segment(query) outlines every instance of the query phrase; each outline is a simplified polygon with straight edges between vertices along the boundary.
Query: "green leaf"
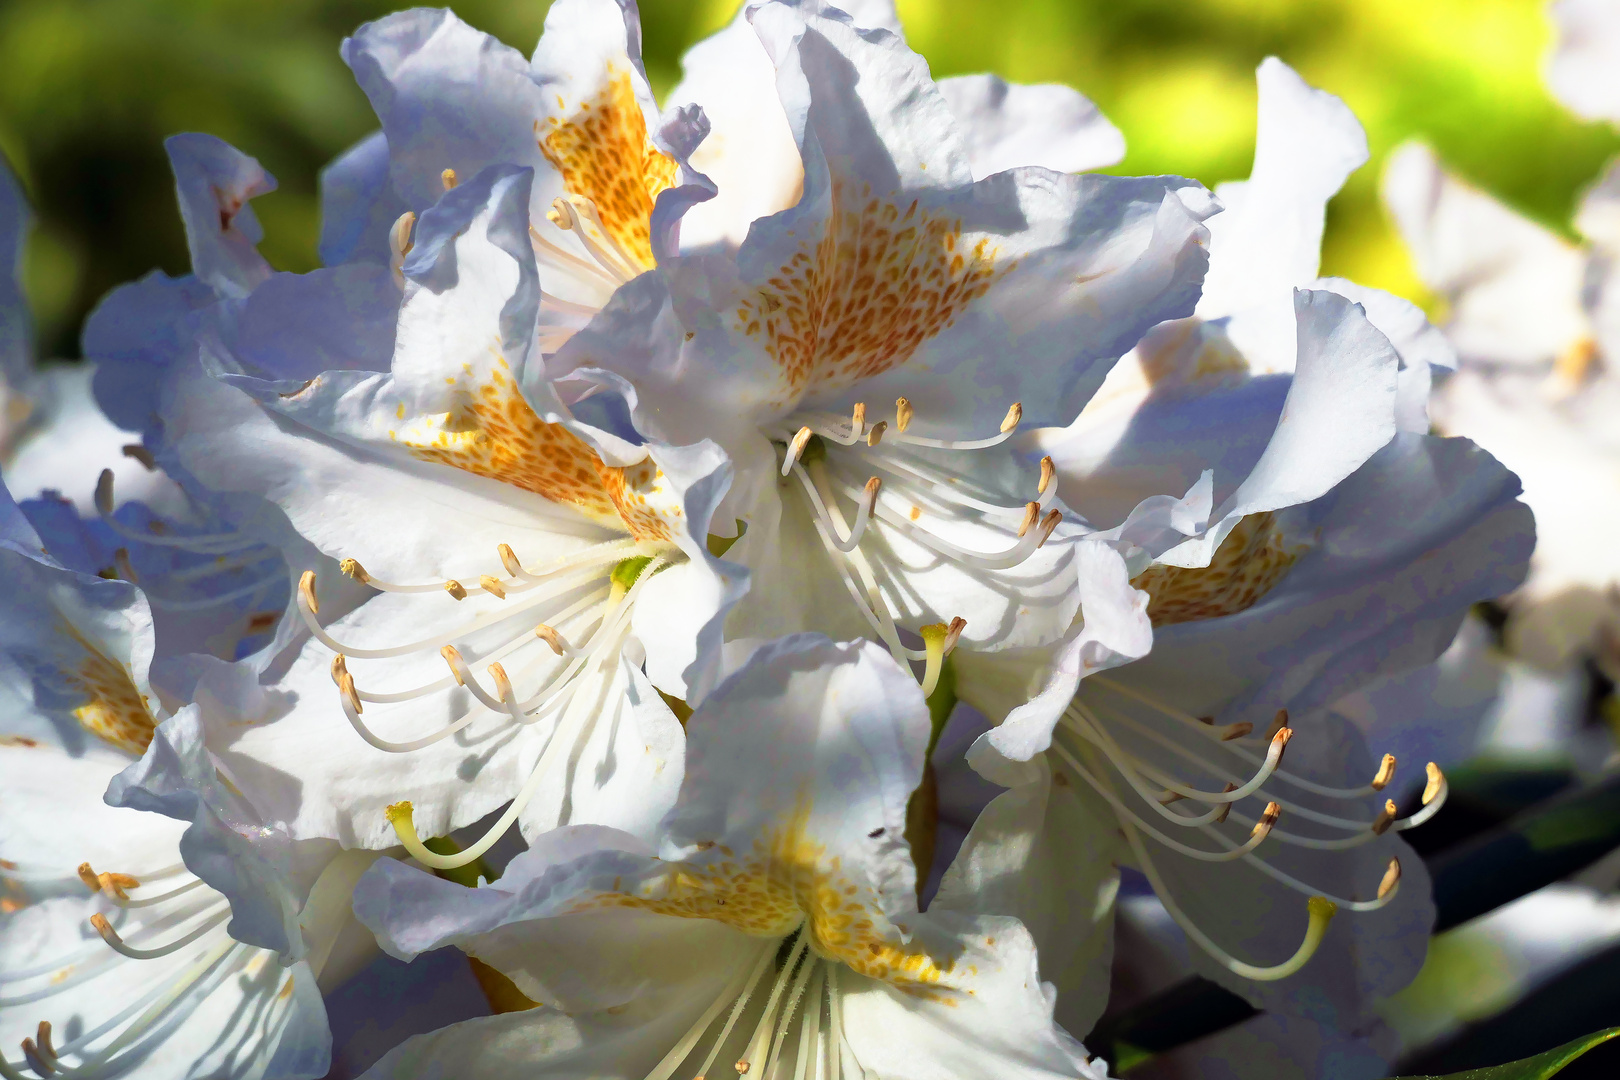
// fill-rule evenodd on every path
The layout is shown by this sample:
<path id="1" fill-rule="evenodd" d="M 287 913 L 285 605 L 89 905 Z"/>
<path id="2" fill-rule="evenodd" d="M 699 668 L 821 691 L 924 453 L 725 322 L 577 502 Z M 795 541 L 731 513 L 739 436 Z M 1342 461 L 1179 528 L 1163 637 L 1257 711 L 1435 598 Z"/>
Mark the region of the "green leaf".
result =
<path id="1" fill-rule="evenodd" d="M 1398 1077 L 1391 1080 L 1547 1080 L 1594 1047 L 1620 1036 L 1620 1026 L 1590 1034 L 1538 1055 L 1505 1064 L 1463 1071 L 1444 1077 L 1424 1076 Z"/>

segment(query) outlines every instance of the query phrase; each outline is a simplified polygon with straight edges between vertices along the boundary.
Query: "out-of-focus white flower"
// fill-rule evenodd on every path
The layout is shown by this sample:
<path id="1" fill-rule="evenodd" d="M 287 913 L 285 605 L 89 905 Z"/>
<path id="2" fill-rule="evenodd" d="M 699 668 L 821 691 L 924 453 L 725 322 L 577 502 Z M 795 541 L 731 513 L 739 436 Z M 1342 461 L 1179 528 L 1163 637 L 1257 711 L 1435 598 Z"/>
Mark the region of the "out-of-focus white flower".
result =
<path id="1" fill-rule="evenodd" d="M 930 690 L 943 650 L 1039 646 L 1059 639 L 1076 615 L 1073 544 L 1088 531 L 1058 505 L 1050 471 L 1020 459 L 1008 444 L 1022 424 L 1051 425 L 1070 421 L 1120 353 L 1151 324 L 1190 310 L 1204 264 L 1202 218 L 1214 207 L 1203 188 L 1182 179 L 1074 176 L 1033 164 L 981 177 L 980 170 L 1028 159 L 1027 125 L 1007 111 L 1044 95 L 1075 106 L 1053 124 L 1085 127 L 1077 104 L 1057 90 L 933 84 L 924 62 L 888 29 L 864 29 L 838 9 L 807 0 L 751 6 L 747 18 L 689 57 L 687 88 L 705 102 L 714 91 L 703 63 L 742 55 L 738 70 L 774 70 L 774 88 L 803 167 L 796 203 L 752 224 L 734 254 L 722 241 L 736 235 L 714 226 L 715 252 L 660 260 L 657 270 L 622 287 L 599 316 L 548 361 L 560 393 L 583 410 L 604 395 L 625 394 L 642 428 L 677 443 L 710 436 L 731 456 L 737 476 L 717 518 L 747 527 L 725 556 L 752 570 L 750 590 L 727 625 L 734 636 L 767 638 L 804 629 L 881 639 L 900 660 L 921 661 Z M 751 120 L 739 116 L 724 148 L 743 153 Z"/>
<path id="2" fill-rule="evenodd" d="M 243 912 L 275 900 L 277 881 L 255 876 L 241 849 L 226 857 L 234 884 L 219 892 L 180 860 L 195 855 L 197 837 L 161 816 L 103 802 L 103 792 L 154 740 L 170 736 L 162 691 L 148 680 L 154 648 L 150 610 L 134 585 L 70 571 L 43 552 L 40 538 L 10 499 L 0 491 L 0 570 L 7 584 L 0 602 L 0 1009 L 0 1075 L 12 1080 L 28 1075 L 179 1077 L 320 1077 L 327 1069 L 330 1039 L 316 982 L 346 917 L 346 904 L 310 903 L 270 948 L 243 942 Z M 187 704 L 168 724 L 196 722 L 199 706 Z M 248 842 L 216 821 L 214 832 L 244 850 Z"/>
<path id="3" fill-rule="evenodd" d="M 1001 724 L 980 738 L 968 758 L 984 776 L 1030 793 L 1018 828 L 1054 847 L 1080 836 L 1113 837 L 1114 857 L 1145 873 L 1166 909 L 1197 946 L 1196 967 L 1266 1009 L 1302 1014 L 1345 1032 L 1377 1024 L 1369 1004 L 1408 982 L 1420 965 L 1431 915 L 1421 866 L 1394 834 L 1433 815 L 1444 793 L 1443 776 L 1431 768 L 1424 810 L 1400 820 L 1384 794 L 1396 762 L 1374 763 L 1354 728 L 1326 710 L 1340 697 L 1385 673 L 1421 665 L 1443 652 L 1470 605 L 1520 581 L 1531 537 L 1514 478 L 1474 446 L 1423 434 L 1429 365 L 1453 363 L 1446 345 L 1411 304 L 1346 282 L 1315 280 L 1324 204 L 1366 155 L 1363 132 L 1340 100 L 1308 86 L 1278 60 L 1261 65 L 1259 134 L 1252 178 L 1220 193 L 1231 208 L 1213 218 L 1209 284 L 1196 317 L 1154 329 L 1072 427 L 1033 440 L 1055 460 L 1060 495 L 1092 520 L 1108 523 L 1128 559 L 1113 573 L 1114 595 L 1094 587 L 1081 614 L 1125 628 L 1131 615 L 1152 626 L 1152 653 L 1111 670 L 1104 653 L 1020 670 L 1006 658 L 958 655 L 964 696 Z M 1032 859 L 1028 895 L 1040 897 L 1069 861 Z M 1095 1018 L 1102 1001 L 1073 994 L 1058 1016 L 1078 1026 Z M 1147 650 L 1115 631 L 1107 641 L 1126 660 Z M 1106 941 L 1108 919 L 1070 929 Z M 1333 910 L 1356 913 L 1327 930 Z"/>
<path id="4" fill-rule="evenodd" d="M 999 883 L 993 876 L 949 881 L 926 912 L 918 910 L 913 866 L 905 835 L 907 802 L 920 779 L 930 722 L 915 681 L 874 643 L 840 645 L 809 634 L 765 645 L 691 717 L 687 777 L 655 848 L 612 830 L 577 826 L 546 834 L 491 887 L 466 891 L 387 860 L 372 869 L 356 891 L 356 910 L 391 952 L 406 957 L 452 942 L 504 972 L 543 1008 L 459 1024 L 405 1043 L 377 1065 L 376 1075 L 491 1077 L 536 1070 L 560 1074 L 668 1078 L 719 1075 L 1009 1078 L 1103 1077 L 1076 1041 L 1055 1024 L 1029 933 L 1016 919 L 997 914 Z M 978 865 L 997 863 L 991 839 Z"/>
<path id="5" fill-rule="evenodd" d="M 1587 120 L 1605 119 L 1620 125 L 1620 29 L 1620 9 L 1610 0 L 1557 0 L 1549 8 L 1556 31 L 1556 40 L 1546 65 L 1546 78 L 1556 96 L 1576 114 Z"/>

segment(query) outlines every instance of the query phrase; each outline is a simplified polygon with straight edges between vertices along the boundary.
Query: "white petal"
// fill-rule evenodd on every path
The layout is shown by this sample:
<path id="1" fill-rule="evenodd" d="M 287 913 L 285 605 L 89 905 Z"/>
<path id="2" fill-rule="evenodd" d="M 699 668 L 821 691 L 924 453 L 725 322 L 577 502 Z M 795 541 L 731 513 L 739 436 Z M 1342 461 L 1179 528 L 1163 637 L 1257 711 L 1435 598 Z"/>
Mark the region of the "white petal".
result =
<path id="1" fill-rule="evenodd" d="M 1088 99 L 1074 89 L 1058 84 L 1027 85 L 1011 84 L 991 73 L 944 78 L 937 83 L 966 139 L 970 166 L 975 180 L 1020 166 L 1039 166 L 1061 172 L 1079 172 L 1118 164 L 1125 155 L 1125 138 Z"/>

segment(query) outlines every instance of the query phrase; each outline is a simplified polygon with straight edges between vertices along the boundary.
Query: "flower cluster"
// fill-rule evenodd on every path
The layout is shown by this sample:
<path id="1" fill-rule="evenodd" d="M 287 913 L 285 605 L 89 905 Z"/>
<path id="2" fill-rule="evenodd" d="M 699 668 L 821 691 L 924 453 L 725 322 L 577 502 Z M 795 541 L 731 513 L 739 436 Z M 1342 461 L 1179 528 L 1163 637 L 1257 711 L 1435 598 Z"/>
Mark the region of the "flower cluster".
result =
<path id="1" fill-rule="evenodd" d="M 110 293 L 85 329 L 94 378 L 77 385 L 130 440 L 83 507 L 59 495 L 85 467 L 68 408 L 38 408 L 27 434 L 59 471 L 0 504 L 0 801 L 0 1077 L 322 1077 L 332 1048 L 322 1000 L 378 948 L 401 960 L 451 944 L 473 958 L 496 1012 L 406 1039 L 374 1067 L 384 1077 L 1097 1077 L 1108 1070 L 1079 1043 L 1102 1012 L 1121 869 L 1145 882 L 1199 950 L 1199 968 L 1260 1006 L 1356 1032 L 1421 966 L 1433 912 L 1421 866 L 1398 835 L 1439 810 L 1447 785 L 1436 766 L 1405 815 L 1390 797 L 1420 763 L 1378 759 L 1328 705 L 1372 680 L 1440 656 L 1472 604 L 1511 591 L 1525 575 L 1533 531 L 1514 476 L 1467 440 L 1429 434 L 1430 368 L 1457 364 L 1447 341 L 1404 300 L 1317 273 L 1325 203 L 1368 154 L 1349 109 L 1274 59 L 1259 67 L 1259 140 L 1251 179 L 1211 192 L 1189 179 L 1091 173 L 1123 156 L 1120 134 L 1076 91 L 978 76 L 933 80 L 885 1 L 761 0 L 696 49 L 662 110 L 649 90 L 629 0 L 556 0 L 531 60 L 438 10 L 407 11 L 361 27 L 342 49 L 382 126 L 323 173 L 322 270 L 278 274 L 261 257 L 251 200 L 275 185 L 254 159 L 208 135 L 168 141 L 193 273 L 149 276 Z M 6 369 L 16 402 L 43 402 L 23 362 Z M 9 342 L 27 343 L 16 303 L 3 295 Z"/>

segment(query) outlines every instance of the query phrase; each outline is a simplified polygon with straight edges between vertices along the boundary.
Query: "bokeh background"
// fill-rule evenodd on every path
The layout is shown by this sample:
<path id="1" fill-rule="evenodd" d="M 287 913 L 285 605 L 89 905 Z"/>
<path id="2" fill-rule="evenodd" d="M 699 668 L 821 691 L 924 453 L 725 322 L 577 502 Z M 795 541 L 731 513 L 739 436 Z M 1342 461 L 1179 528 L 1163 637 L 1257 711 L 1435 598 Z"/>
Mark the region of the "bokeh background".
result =
<path id="1" fill-rule="evenodd" d="M 1433 309 L 1377 199 L 1378 177 L 1390 148 L 1415 135 L 1432 143 L 1448 166 L 1527 215 L 1564 235 L 1580 192 L 1620 149 L 1620 134 L 1605 125 L 1580 123 L 1549 96 L 1541 75 L 1551 36 L 1543 0 L 897 0 L 911 40 L 940 76 L 990 70 L 1020 82 L 1067 82 L 1091 96 L 1126 135 L 1129 152 L 1117 173 L 1183 173 L 1210 185 L 1248 175 L 1255 133 L 1254 68 L 1266 55 L 1279 55 L 1311 82 L 1346 99 L 1368 130 L 1373 157 L 1330 205 L 1323 271 L 1392 290 Z M 280 190 L 253 203 L 267 234 L 261 249 L 278 270 L 301 271 L 316 267 L 317 173 L 326 162 L 376 126 L 368 104 L 339 57 L 339 43 L 358 24 L 404 5 L 395 0 L 0 0 L 0 146 L 39 215 L 24 267 L 42 358 L 76 358 L 83 317 L 110 287 L 156 268 L 184 274 L 188 259 L 161 140 L 179 130 L 211 132 L 257 157 L 280 180 Z M 1440 939 L 1420 983 L 1396 1006 L 1411 1033 L 1429 1034 L 1506 1009 L 1522 988 L 1501 976 L 1488 931 Z M 674 86 L 684 48 L 729 20 L 738 0 L 641 0 L 648 69 L 658 92 Z M 465 20 L 528 52 L 540 34 L 547 0 L 458 0 L 451 5 Z"/>
<path id="2" fill-rule="evenodd" d="M 1427 302 L 1377 202 L 1377 175 L 1388 149 L 1414 134 L 1432 142 L 1449 165 L 1536 219 L 1565 232 L 1577 193 L 1620 146 L 1612 128 L 1578 122 L 1549 97 L 1540 76 L 1550 34 L 1541 0 L 898 0 L 911 40 L 940 75 L 992 70 L 1018 81 L 1065 81 L 1092 97 L 1128 137 L 1129 155 L 1118 171 L 1180 173 L 1212 184 L 1247 174 L 1254 139 L 1254 68 L 1265 55 L 1278 54 L 1312 82 L 1345 98 L 1368 129 L 1374 159 L 1332 204 L 1323 269 Z M 402 4 L 375 0 L 0 0 L 0 145 L 40 213 L 26 276 L 44 356 L 75 357 L 82 317 L 109 287 L 159 266 L 173 274 L 186 270 L 185 247 L 160 140 L 179 130 L 209 131 L 258 157 L 280 181 L 280 190 L 254 203 L 267 231 L 263 251 L 278 269 L 300 271 L 316 266 L 317 174 L 322 164 L 375 126 L 370 108 L 337 54 L 346 32 Z M 737 0 L 642 0 L 648 65 L 657 90 L 674 85 L 683 49 L 730 18 Z M 548 4 L 543 0 L 461 0 L 453 5 L 465 20 L 528 52 L 537 40 Z"/>

